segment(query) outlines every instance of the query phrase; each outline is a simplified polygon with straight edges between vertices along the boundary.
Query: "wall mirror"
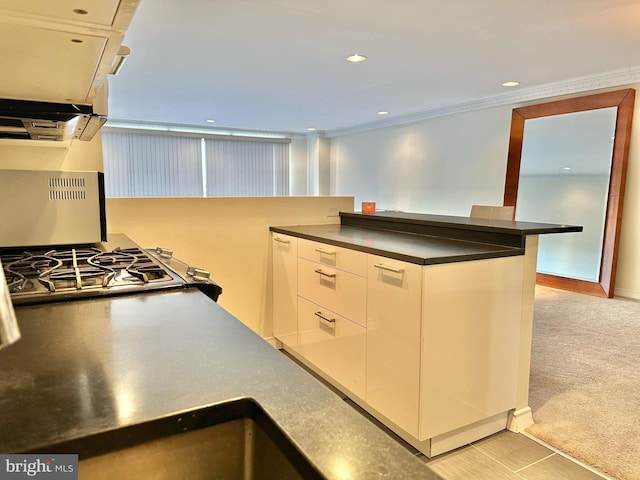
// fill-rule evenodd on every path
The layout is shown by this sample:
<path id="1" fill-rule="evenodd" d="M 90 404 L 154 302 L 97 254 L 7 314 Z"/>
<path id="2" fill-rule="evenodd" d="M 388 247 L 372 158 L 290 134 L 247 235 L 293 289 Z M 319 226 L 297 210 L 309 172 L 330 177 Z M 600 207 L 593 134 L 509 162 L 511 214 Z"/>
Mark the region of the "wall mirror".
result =
<path id="1" fill-rule="evenodd" d="M 516 206 L 516 220 L 581 225 L 585 228 L 581 233 L 542 236 L 539 241 L 537 283 L 557 288 L 608 297 L 613 296 L 630 135 L 635 93 L 633 89 L 622 90 L 517 108 L 513 110 L 505 187 L 504 205 Z"/>

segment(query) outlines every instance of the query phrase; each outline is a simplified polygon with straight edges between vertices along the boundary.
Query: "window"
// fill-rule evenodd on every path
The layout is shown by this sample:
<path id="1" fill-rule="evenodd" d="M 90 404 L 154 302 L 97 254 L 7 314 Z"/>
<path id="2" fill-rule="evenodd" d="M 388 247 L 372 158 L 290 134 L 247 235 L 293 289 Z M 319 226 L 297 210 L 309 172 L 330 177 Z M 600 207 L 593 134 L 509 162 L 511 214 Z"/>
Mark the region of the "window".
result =
<path id="1" fill-rule="evenodd" d="M 218 138 L 189 135 L 146 133 L 105 129 L 102 134 L 106 197 L 166 197 L 241 196 L 280 196 L 289 194 L 289 143 L 288 139 L 237 138 L 222 136 Z"/>

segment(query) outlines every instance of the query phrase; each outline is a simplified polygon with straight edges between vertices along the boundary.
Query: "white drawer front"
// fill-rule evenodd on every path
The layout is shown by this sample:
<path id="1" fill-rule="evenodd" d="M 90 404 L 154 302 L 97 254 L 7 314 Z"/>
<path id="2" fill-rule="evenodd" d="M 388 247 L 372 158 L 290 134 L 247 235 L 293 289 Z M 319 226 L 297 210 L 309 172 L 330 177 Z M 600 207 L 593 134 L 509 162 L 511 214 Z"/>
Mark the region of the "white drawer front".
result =
<path id="1" fill-rule="evenodd" d="M 359 251 L 347 249 L 335 246 L 303 239 L 299 239 L 298 256 L 306 259 L 362 276 L 366 276 L 367 272 L 367 254 Z"/>
<path id="2" fill-rule="evenodd" d="M 365 367 L 366 329 L 362 326 L 348 320 L 303 298 L 299 297 L 298 302 L 299 321 L 298 344 L 297 351 L 330 377 L 361 398 L 365 396 Z"/>
<path id="3" fill-rule="evenodd" d="M 361 325 L 366 326 L 366 278 L 305 259 L 298 258 L 298 295 L 327 308 Z"/>

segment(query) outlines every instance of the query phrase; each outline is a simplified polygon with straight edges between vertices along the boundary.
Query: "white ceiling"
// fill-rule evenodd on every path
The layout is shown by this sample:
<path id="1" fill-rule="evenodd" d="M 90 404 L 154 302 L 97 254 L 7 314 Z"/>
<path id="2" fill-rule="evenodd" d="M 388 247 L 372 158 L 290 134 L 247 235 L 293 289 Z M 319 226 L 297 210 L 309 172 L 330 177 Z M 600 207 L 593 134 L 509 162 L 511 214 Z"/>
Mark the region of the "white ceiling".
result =
<path id="1" fill-rule="evenodd" d="M 170 123 L 206 127 L 205 119 L 214 118 L 218 127 L 296 132 L 304 132 L 308 126 L 333 134 L 358 126 L 371 126 L 478 101 L 532 91 L 543 92 L 549 86 L 570 80 L 587 90 L 594 75 L 624 78 L 625 72 L 637 72 L 640 65 L 640 0 L 455 0 L 319 0 L 142 0 L 123 41 L 133 51 L 119 75 L 110 78 L 109 117 L 115 120 Z M 354 65 L 345 61 L 345 57 L 355 52 L 368 56 L 368 61 Z M 507 89 L 500 83 L 511 80 L 521 81 L 520 86 Z M 384 120 L 375 113 L 381 109 L 391 112 Z"/>

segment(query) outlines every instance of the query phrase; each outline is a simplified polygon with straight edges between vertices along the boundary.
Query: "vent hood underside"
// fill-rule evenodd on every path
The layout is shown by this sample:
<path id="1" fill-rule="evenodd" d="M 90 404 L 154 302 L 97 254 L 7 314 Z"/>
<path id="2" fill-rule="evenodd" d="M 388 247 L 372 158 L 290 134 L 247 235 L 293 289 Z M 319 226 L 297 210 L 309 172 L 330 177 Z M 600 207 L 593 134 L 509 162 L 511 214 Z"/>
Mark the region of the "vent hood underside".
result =
<path id="1" fill-rule="evenodd" d="M 92 106 L 88 105 L 67 104 L 5 99 L 0 99 L 0 139 L 14 139 L 60 141 L 76 139 L 89 141 L 107 120 L 106 116 L 94 114 Z"/>

